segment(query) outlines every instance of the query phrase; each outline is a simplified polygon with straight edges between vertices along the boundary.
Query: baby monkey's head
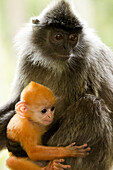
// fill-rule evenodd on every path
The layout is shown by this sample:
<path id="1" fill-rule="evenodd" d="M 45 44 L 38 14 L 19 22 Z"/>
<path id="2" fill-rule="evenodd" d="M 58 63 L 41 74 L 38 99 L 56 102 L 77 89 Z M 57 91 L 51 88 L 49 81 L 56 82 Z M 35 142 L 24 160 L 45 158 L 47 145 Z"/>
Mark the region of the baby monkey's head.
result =
<path id="1" fill-rule="evenodd" d="M 55 109 L 54 104 L 55 106 L 56 99 L 54 95 L 50 89 L 40 84 L 36 83 L 32 81 L 32 82 L 27 85 L 24 89 L 21 94 L 20 102 L 16 104 L 15 108 L 17 113 L 23 117 L 25 117 L 33 121 L 33 122 L 40 123 L 42 125 L 46 126 L 52 123 L 54 116 Z"/>

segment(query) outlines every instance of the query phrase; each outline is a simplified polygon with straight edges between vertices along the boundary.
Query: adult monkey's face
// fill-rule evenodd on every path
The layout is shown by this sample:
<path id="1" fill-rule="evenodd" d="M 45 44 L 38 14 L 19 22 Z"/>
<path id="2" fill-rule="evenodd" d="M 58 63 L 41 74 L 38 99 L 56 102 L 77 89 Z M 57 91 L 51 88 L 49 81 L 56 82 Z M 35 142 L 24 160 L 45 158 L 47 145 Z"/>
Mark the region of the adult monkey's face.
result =
<path id="1" fill-rule="evenodd" d="M 32 42 L 37 46 L 40 51 L 44 56 L 53 58 L 54 59 L 66 60 L 70 58 L 70 56 L 72 56 L 75 50 L 75 49 L 79 43 L 79 39 L 82 32 L 82 26 L 75 15 L 72 12 L 69 7 L 69 3 L 68 5 L 65 1 L 61 1 L 61 3 L 58 3 L 54 10 L 50 10 L 50 11 L 45 13 L 43 17 L 38 20 L 39 19 L 33 20 L 33 31 Z"/>

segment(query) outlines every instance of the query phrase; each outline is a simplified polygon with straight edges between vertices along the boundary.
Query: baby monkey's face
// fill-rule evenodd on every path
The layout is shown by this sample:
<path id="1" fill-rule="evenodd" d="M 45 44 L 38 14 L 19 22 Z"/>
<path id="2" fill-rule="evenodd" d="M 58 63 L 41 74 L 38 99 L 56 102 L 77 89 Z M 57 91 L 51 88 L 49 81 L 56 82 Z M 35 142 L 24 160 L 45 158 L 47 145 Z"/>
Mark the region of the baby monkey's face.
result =
<path id="1" fill-rule="evenodd" d="M 44 105 L 35 107 L 34 111 L 32 112 L 34 112 L 32 118 L 33 121 L 41 124 L 42 125 L 47 126 L 51 124 L 53 120 L 54 116 L 55 108 L 54 106 L 42 106 Z"/>

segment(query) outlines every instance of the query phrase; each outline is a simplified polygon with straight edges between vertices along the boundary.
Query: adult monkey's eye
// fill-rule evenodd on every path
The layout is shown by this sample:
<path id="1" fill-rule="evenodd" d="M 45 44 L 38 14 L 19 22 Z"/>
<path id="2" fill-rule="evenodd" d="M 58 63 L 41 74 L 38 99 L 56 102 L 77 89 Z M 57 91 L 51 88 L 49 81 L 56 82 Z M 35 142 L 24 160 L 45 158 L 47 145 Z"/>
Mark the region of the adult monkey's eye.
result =
<path id="1" fill-rule="evenodd" d="M 63 35 L 59 33 L 55 35 L 56 40 L 59 40 L 63 39 Z"/>
<path id="2" fill-rule="evenodd" d="M 44 109 L 41 111 L 43 114 L 47 112 L 47 109 Z"/>
<path id="3" fill-rule="evenodd" d="M 63 34 L 59 32 L 55 33 L 53 32 L 50 40 L 54 43 L 61 43 L 63 38 Z"/>
<path id="4" fill-rule="evenodd" d="M 69 40 L 76 42 L 78 41 L 78 36 L 76 34 L 72 34 L 70 35 L 69 36 Z"/>

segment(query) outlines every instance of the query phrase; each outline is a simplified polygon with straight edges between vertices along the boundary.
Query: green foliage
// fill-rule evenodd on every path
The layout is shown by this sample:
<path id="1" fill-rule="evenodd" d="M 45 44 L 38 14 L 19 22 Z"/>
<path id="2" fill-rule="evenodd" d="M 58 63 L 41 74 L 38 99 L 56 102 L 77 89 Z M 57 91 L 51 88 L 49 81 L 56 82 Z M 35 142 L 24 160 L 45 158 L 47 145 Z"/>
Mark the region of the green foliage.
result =
<path id="1" fill-rule="evenodd" d="M 0 26 L 1 30 L 0 30 L 2 33 L 1 32 L 2 37 L 0 38 L 3 38 L 5 42 L 5 44 L 7 44 L 7 40 L 9 37 L 9 28 L 7 24 L 7 19 L 5 11 L 5 1 L 1 0 L 0 1 Z"/>
<path id="2" fill-rule="evenodd" d="M 8 159 L 9 155 L 7 150 L 3 150 L 0 155 L 0 170 L 8 170 L 8 169 L 5 164 L 6 164 L 6 160 Z"/>
<path id="3" fill-rule="evenodd" d="M 105 43 L 112 48 L 113 48 L 113 39 L 112 41 L 113 33 L 113 0 L 93 0 L 94 2 L 95 19 L 96 30 L 97 29 L 99 35 L 103 41 Z"/>
<path id="4" fill-rule="evenodd" d="M 46 0 L 41 0 L 41 2 L 36 0 L 31 0 L 33 1 L 29 0 L 25 0 L 25 5 L 26 3 L 25 7 L 26 5 L 26 10 L 29 15 L 29 16 L 26 17 L 36 16 L 40 14 L 40 12 L 53 0 L 48 0 L 44 1 Z"/>

